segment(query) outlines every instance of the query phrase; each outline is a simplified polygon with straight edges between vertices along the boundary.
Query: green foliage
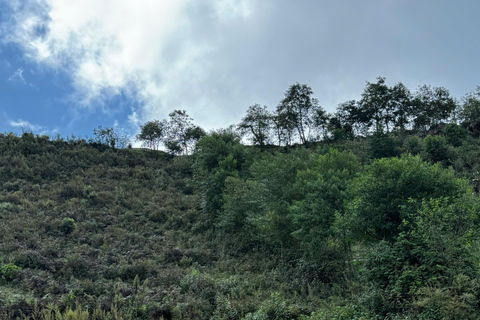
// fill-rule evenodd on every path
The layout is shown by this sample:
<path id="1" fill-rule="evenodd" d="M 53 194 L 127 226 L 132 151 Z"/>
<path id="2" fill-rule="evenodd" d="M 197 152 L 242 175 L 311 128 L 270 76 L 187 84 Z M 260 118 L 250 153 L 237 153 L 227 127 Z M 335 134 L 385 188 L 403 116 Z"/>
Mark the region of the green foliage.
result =
<path id="1" fill-rule="evenodd" d="M 415 113 L 414 126 L 425 133 L 434 126 L 447 119 L 448 119 L 457 106 L 454 99 L 450 95 L 449 91 L 443 87 L 434 87 L 427 85 L 425 85 L 418 88 L 417 92 L 415 94 Z"/>
<path id="2" fill-rule="evenodd" d="M 202 138 L 197 145 L 197 151 L 194 169 L 195 179 L 202 197 L 202 209 L 207 213 L 216 215 L 223 205 L 223 201 L 222 192 L 225 186 L 225 179 L 230 176 L 234 177 L 239 175 L 243 175 L 248 163 L 248 153 L 245 147 L 241 145 L 238 137 L 231 133 L 223 132 L 214 132 Z"/>
<path id="3" fill-rule="evenodd" d="M 346 218 L 349 222 L 351 230 L 355 230 L 359 235 L 391 241 L 398 235 L 400 225 L 404 217 L 401 210 L 402 206 L 416 206 L 409 199 L 426 199 L 444 197 L 458 197 L 468 192 L 467 182 L 455 178 L 453 172 L 443 169 L 437 165 L 430 165 L 422 161 L 420 157 L 414 157 L 409 155 L 401 158 L 388 158 L 377 160 L 370 165 L 353 181 L 349 188 L 349 192 L 354 196 L 354 200 L 349 203 Z"/>
<path id="4" fill-rule="evenodd" d="M 94 138 L 92 140 L 93 143 L 97 143 L 109 146 L 113 148 L 123 149 L 130 145 L 130 142 L 126 136 L 121 136 L 116 132 L 115 132 L 114 128 L 103 128 L 101 125 L 97 128 L 93 129 Z"/>
<path id="5" fill-rule="evenodd" d="M 463 121 L 463 124 L 469 131 L 474 137 L 478 137 L 480 134 L 480 86 L 477 86 L 476 91 L 465 95 L 462 99 L 462 103 L 460 111 L 460 117 Z"/>
<path id="6" fill-rule="evenodd" d="M 346 190 L 351 181 L 360 170 L 360 164 L 357 159 L 352 153 L 344 152 L 340 152 L 332 148 L 326 155 L 312 155 L 308 169 L 303 171 L 298 172 L 294 186 L 294 189 L 300 200 L 295 202 L 290 208 L 290 216 L 294 225 L 295 230 L 293 234 L 305 250 L 307 254 L 314 257 L 318 255 L 322 250 L 321 248 L 327 245 L 325 240 L 329 237 L 334 235 L 333 225 L 336 214 L 343 214 L 345 202 L 348 198 Z"/>
<path id="7" fill-rule="evenodd" d="M 423 150 L 423 141 L 417 136 L 410 136 L 405 140 L 404 145 L 406 149 L 410 154 L 415 155 L 421 154 Z"/>
<path id="8" fill-rule="evenodd" d="M 262 204 L 255 195 L 257 187 L 253 181 L 245 181 L 237 177 L 230 176 L 225 179 L 225 188 L 223 192 L 223 203 L 222 212 L 218 217 L 217 222 L 220 229 L 227 234 L 240 233 L 245 230 L 251 230 L 253 227 L 247 217 L 255 215 Z"/>
<path id="9" fill-rule="evenodd" d="M 291 312 L 287 306 L 285 301 L 283 300 L 278 292 L 272 293 L 270 299 L 265 301 L 256 312 L 247 314 L 242 320 L 288 320 L 293 318 L 294 316 Z"/>
<path id="10" fill-rule="evenodd" d="M 456 124 L 449 124 L 444 127 L 443 132 L 444 135 L 446 139 L 449 144 L 455 147 L 459 147 L 466 139 L 468 135 L 468 131 L 464 128 Z"/>
<path id="11" fill-rule="evenodd" d="M 13 263 L 3 264 L 3 262 L 0 266 L 0 271 L 1 279 L 8 282 L 8 281 L 12 281 L 18 274 L 22 269 L 14 264 Z"/>
<path id="12" fill-rule="evenodd" d="M 314 312 L 309 316 L 303 316 L 299 318 L 302 320 L 366 320 L 373 319 L 366 310 L 357 305 L 350 304 L 345 306 L 337 306 L 331 309 L 332 310 L 325 309 Z"/>
<path id="13" fill-rule="evenodd" d="M 306 84 L 301 84 L 297 82 L 289 87 L 285 94 L 284 100 L 283 98 L 277 107 L 275 118 L 278 131 L 278 135 L 280 139 L 279 144 L 284 141 L 286 145 L 290 145 L 294 141 L 294 137 L 298 136 L 300 143 L 304 144 L 310 141 L 315 141 L 318 137 L 317 129 L 318 119 L 318 115 L 324 113 L 323 109 L 319 104 L 318 99 L 312 97 L 313 93 L 312 89 Z"/>
<path id="14" fill-rule="evenodd" d="M 64 218 L 61 223 L 60 228 L 60 230 L 66 234 L 72 233 L 76 226 L 74 219 L 70 218 Z"/>
<path id="15" fill-rule="evenodd" d="M 158 150 L 160 143 L 165 139 L 167 131 L 167 125 L 166 121 L 153 120 L 146 123 L 140 126 L 140 133 L 136 137 L 137 141 L 142 141 L 142 144 L 147 147 L 151 148 L 154 150 Z"/>
<path id="16" fill-rule="evenodd" d="M 194 149 L 197 142 L 205 135 L 205 131 L 199 127 L 193 125 L 193 119 L 187 114 L 185 110 L 175 110 L 169 114 L 170 120 L 166 125 L 168 129 L 165 139 L 165 145 L 170 152 L 174 154 L 179 154 L 183 153 L 187 156 Z"/>
<path id="17" fill-rule="evenodd" d="M 387 157 L 392 157 L 397 155 L 395 151 L 396 147 L 396 143 L 392 136 L 383 132 L 383 129 L 379 128 L 373 135 L 369 137 L 369 144 L 371 156 L 372 158 L 377 159 Z"/>
<path id="18" fill-rule="evenodd" d="M 428 160 L 435 162 L 447 161 L 450 157 L 448 145 L 446 138 L 442 136 L 433 136 L 429 135 L 424 139 L 425 149 L 426 155 Z"/>
<path id="19" fill-rule="evenodd" d="M 170 139 L 172 153 L 197 153 L 178 157 L 145 149 L 120 149 L 116 141 L 112 146 L 107 129 L 103 141 L 86 141 L 77 137 L 51 139 L 31 133 L 0 135 L 0 254 L 7 263 L 1 263 L 0 319 L 68 319 L 403 319 L 475 319 L 479 317 L 479 200 L 462 177 L 468 178 L 478 193 L 480 164 L 480 143 L 459 126 L 446 125 L 442 137 L 418 138 L 410 123 L 416 116 L 408 91 L 400 84 L 387 88 L 382 77 L 377 83 L 369 84 L 361 102 L 346 103 L 332 119 L 318 108 L 302 129 L 296 126 L 279 127 L 278 119 L 273 125 L 282 144 L 293 142 L 304 134 L 308 141 L 319 139 L 318 133 L 329 123 L 330 129 L 343 131 L 346 139 L 311 142 L 303 146 L 278 147 L 266 144 L 261 151 L 253 146 L 243 146 L 231 129 L 211 133 L 203 138 L 203 129 L 193 126 L 187 113 L 176 110 L 171 129 L 180 135 Z M 424 100 L 438 113 L 417 129 L 425 130 L 442 120 L 441 103 Z M 402 151 L 421 155 L 427 162 L 411 155 L 393 158 Z M 297 101 L 292 100 L 284 105 L 295 111 Z M 463 124 L 473 136 L 470 124 Z M 372 136 L 372 126 L 380 129 Z M 354 140 L 354 133 L 365 136 Z M 440 165 L 451 165 L 448 171 Z"/>
<path id="20" fill-rule="evenodd" d="M 306 169 L 308 161 L 309 154 L 300 149 L 287 154 L 278 153 L 274 154 L 266 154 L 253 163 L 250 169 L 251 178 L 255 183 L 255 191 L 252 196 L 252 201 L 258 208 L 250 218 L 250 220 L 256 227 L 259 233 L 257 238 L 261 238 L 276 247 L 279 246 L 282 248 L 293 241 L 291 234 L 294 230 L 289 212 L 289 208 L 297 197 L 297 192 L 292 186 L 295 182 L 298 171 Z"/>
<path id="21" fill-rule="evenodd" d="M 242 119 L 239 125 L 239 129 L 245 134 L 249 136 L 253 144 L 258 145 L 262 148 L 264 148 L 266 144 L 270 142 L 271 138 L 270 136 L 270 132 L 272 125 L 272 116 L 266 108 L 266 106 L 262 107 L 257 104 L 249 107 L 246 115 Z"/>
<path id="22" fill-rule="evenodd" d="M 442 198 L 425 201 L 418 210 L 407 210 L 409 218 L 403 221 L 401 233 L 393 244 L 381 243 L 371 249 L 367 257 L 366 270 L 363 275 L 384 291 L 383 299 L 376 304 L 383 305 L 383 312 L 396 310 L 401 311 L 411 308 L 412 312 L 418 313 L 420 319 L 436 314 L 441 319 L 457 319 L 474 313 L 475 297 L 480 293 L 477 281 L 480 271 L 478 259 L 473 252 L 477 250 L 478 230 L 480 214 L 480 203 L 476 197 L 467 195 L 452 202 Z"/>

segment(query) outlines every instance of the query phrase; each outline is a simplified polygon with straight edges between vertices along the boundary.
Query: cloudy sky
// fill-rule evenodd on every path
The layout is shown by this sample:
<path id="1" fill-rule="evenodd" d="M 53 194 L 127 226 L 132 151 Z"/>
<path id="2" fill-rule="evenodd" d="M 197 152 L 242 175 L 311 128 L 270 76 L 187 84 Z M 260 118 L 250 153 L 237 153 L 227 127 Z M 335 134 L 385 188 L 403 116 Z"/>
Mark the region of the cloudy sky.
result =
<path id="1" fill-rule="evenodd" d="M 225 127 L 238 122 L 249 105 L 259 103 L 274 109 L 290 84 L 297 82 L 310 84 L 323 107 L 332 112 L 340 102 L 359 98 L 366 81 L 373 82 L 377 76 L 385 76 L 389 85 L 401 81 L 413 90 L 424 84 L 446 87 L 458 98 L 480 85 L 480 1 L 426 0 L 344 0 L 101 0 L 0 0 L 0 132 L 28 130 L 38 133 L 85 136 L 98 126 L 115 127 L 130 135 L 136 134 L 139 124 L 154 119 L 165 119 L 173 109 L 184 109 L 195 119 L 195 123 L 207 129 Z"/>

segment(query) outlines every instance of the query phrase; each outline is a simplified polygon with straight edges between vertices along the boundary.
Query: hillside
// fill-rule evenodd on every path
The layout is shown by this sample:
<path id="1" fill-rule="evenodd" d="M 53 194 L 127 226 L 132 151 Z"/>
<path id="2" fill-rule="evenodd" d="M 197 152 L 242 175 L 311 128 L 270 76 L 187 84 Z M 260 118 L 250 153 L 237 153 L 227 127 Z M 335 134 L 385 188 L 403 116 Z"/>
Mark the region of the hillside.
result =
<path id="1" fill-rule="evenodd" d="M 314 145 L 265 149 L 242 145 L 234 133 L 213 132 L 201 139 L 193 156 L 173 156 L 160 151 L 141 149 L 119 149 L 78 139 L 68 141 L 25 133 L 19 137 L 10 133 L 0 136 L 0 311 L 4 319 L 375 319 L 475 319 L 480 313 L 478 230 L 480 221 L 480 203 L 473 189 L 478 174 L 480 149 L 477 137 L 463 136 L 460 144 L 449 144 L 448 135 L 427 136 L 375 134 L 365 138 L 325 141 Z"/>

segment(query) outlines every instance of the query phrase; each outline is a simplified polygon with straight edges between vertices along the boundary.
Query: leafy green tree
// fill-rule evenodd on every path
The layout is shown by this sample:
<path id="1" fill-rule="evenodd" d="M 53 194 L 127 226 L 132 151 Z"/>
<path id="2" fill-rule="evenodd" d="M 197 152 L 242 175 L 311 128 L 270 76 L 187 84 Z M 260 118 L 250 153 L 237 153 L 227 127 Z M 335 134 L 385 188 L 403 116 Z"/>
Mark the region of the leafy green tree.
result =
<path id="1" fill-rule="evenodd" d="M 389 132 L 390 125 L 394 119 L 394 113 L 393 105 L 389 103 L 390 101 L 389 88 L 385 83 L 385 77 L 377 77 L 377 83 L 372 83 L 368 82 L 362 94 L 362 98 L 359 102 L 361 112 L 360 119 L 368 128 L 373 124 L 376 132 L 382 125 Z"/>
<path id="2" fill-rule="evenodd" d="M 422 131 L 425 134 L 433 126 L 438 125 L 440 122 L 448 119 L 457 106 L 454 99 L 450 95 L 449 91 L 443 87 L 433 87 L 426 85 L 422 86 L 416 91 L 414 101 L 415 106 L 414 123 L 415 128 Z"/>
<path id="3" fill-rule="evenodd" d="M 389 104 L 392 105 L 394 120 L 394 125 L 396 130 L 404 131 L 406 129 L 410 127 L 410 123 L 412 120 L 412 115 L 414 111 L 413 97 L 410 91 L 406 86 L 401 83 L 398 83 L 389 89 L 390 93 L 390 99 Z"/>
<path id="4" fill-rule="evenodd" d="M 331 135 L 334 140 L 343 139 L 352 139 L 356 133 L 365 132 L 361 127 L 359 116 L 357 102 L 354 100 L 352 100 L 339 104 L 335 113 L 329 122 L 328 129 Z"/>
<path id="5" fill-rule="evenodd" d="M 71 233 L 75 229 L 76 225 L 75 221 L 71 218 L 64 218 L 62 221 L 60 228 L 63 233 L 67 234 Z"/>
<path id="6" fill-rule="evenodd" d="M 368 129 L 373 125 L 376 132 L 380 127 L 389 132 L 394 128 L 404 130 L 407 126 L 410 120 L 413 109 L 412 102 L 411 93 L 402 83 L 398 83 L 391 87 L 386 84 L 384 77 L 378 77 L 376 83 L 372 83 L 368 82 L 362 94 L 362 98 L 358 103 L 357 115 L 356 119 Z"/>
<path id="7" fill-rule="evenodd" d="M 443 130 L 443 135 L 444 133 L 445 138 L 449 144 L 455 147 L 458 147 L 462 145 L 462 144 L 466 139 L 468 135 L 468 131 L 464 128 L 461 126 L 454 123 L 453 123 L 446 125 Z"/>
<path id="8" fill-rule="evenodd" d="M 404 146 L 409 153 L 413 155 L 415 155 L 419 154 L 423 151 L 423 147 L 424 148 L 422 139 L 415 135 L 407 138 L 404 143 Z"/>
<path id="9" fill-rule="evenodd" d="M 364 170 L 349 186 L 349 190 L 355 198 L 349 203 L 346 217 L 350 228 L 360 236 L 393 241 L 399 232 L 399 226 L 406 217 L 402 213 L 402 207 L 416 205 L 412 200 L 418 200 L 445 197 L 455 198 L 463 195 L 468 192 L 469 188 L 466 182 L 455 177 L 452 171 L 444 169 L 438 165 L 433 165 L 423 162 L 420 157 L 407 155 L 401 158 L 384 158 L 375 161 Z"/>
<path id="10" fill-rule="evenodd" d="M 268 110 L 266 106 L 262 107 L 258 104 L 256 104 L 249 107 L 246 115 L 242 119 L 239 125 L 240 130 L 244 134 L 248 134 L 251 138 L 252 144 L 258 145 L 262 148 L 264 148 L 266 144 L 270 142 L 270 132 L 272 125 L 272 116 Z"/>
<path id="11" fill-rule="evenodd" d="M 312 155 L 308 169 L 304 170 L 298 172 L 294 186 L 295 191 L 301 200 L 295 201 L 289 210 L 294 227 L 293 235 L 297 239 L 307 255 L 311 257 L 319 257 L 325 244 L 326 239 L 334 235 L 334 230 L 333 226 L 336 214 L 343 214 L 344 210 L 344 205 L 347 198 L 346 190 L 351 181 L 360 170 L 361 167 L 355 155 L 349 152 L 340 152 L 334 149 L 330 149 L 328 153 L 324 155 Z"/>
<path id="12" fill-rule="evenodd" d="M 477 86 L 476 91 L 468 94 L 463 97 L 461 106 L 460 111 L 460 118 L 462 121 L 464 126 L 476 137 L 480 136 L 480 86 Z"/>
<path id="13" fill-rule="evenodd" d="M 212 132 L 201 139 L 198 143 L 195 163 L 193 167 L 194 169 L 194 178 L 199 189 L 202 199 L 201 206 L 204 211 L 211 215 L 216 216 L 223 205 L 223 191 L 227 177 L 238 177 L 243 175 L 248 165 L 248 161 L 249 156 L 246 149 L 240 142 L 239 137 L 231 133 L 225 132 Z"/>
<path id="14" fill-rule="evenodd" d="M 296 180 L 297 172 L 307 168 L 309 153 L 304 149 L 298 149 L 286 154 L 280 153 L 271 154 L 267 153 L 263 154 L 261 158 L 252 163 L 249 169 L 250 179 L 256 183 L 251 185 L 254 191 L 251 201 L 258 204 L 257 209 L 249 218 L 265 242 L 271 244 L 273 248 L 280 248 L 280 250 L 287 248 L 293 241 L 291 233 L 294 231 L 291 219 L 289 215 L 289 209 L 295 199 L 297 199 L 298 193 L 292 186 Z"/>
<path id="15" fill-rule="evenodd" d="M 424 140 L 425 150 L 428 160 L 435 162 L 447 161 L 449 158 L 449 150 L 447 140 L 442 136 L 436 136 L 428 135 Z"/>
<path id="16" fill-rule="evenodd" d="M 161 121 L 157 120 L 153 120 L 146 123 L 140 126 L 141 132 L 136 137 L 137 141 L 142 141 L 142 145 L 143 145 L 154 150 L 158 150 L 161 142 L 165 139 L 167 131 L 167 123 L 165 120 Z"/>
<path id="17" fill-rule="evenodd" d="M 313 120 L 314 126 L 316 129 L 316 135 L 314 139 L 316 140 L 320 140 L 328 138 L 328 130 L 330 123 L 331 118 L 331 114 L 327 113 L 323 108 L 318 108 L 320 109 L 317 109 L 313 116 Z"/>
<path id="18" fill-rule="evenodd" d="M 408 309 L 413 310 L 422 318 L 433 312 L 443 319 L 469 319 L 474 311 L 479 291 L 476 281 L 480 273 L 477 257 L 472 248 L 480 235 L 478 231 L 480 206 L 478 198 L 471 194 L 466 194 L 456 199 L 441 198 L 419 200 L 402 208 L 404 218 L 400 226 L 400 233 L 393 244 L 380 242 L 369 248 L 365 257 L 365 267 L 363 275 L 369 283 L 372 283 L 383 292 L 381 301 L 376 302 L 383 305 L 384 312 L 403 312 Z"/>
<path id="19" fill-rule="evenodd" d="M 312 97 L 313 93 L 312 89 L 307 84 L 301 84 L 297 82 L 289 87 L 284 98 L 277 107 L 276 114 L 278 125 L 288 133 L 288 142 L 291 143 L 295 130 L 302 144 L 312 140 L 316 136 L 315 131 L 316 130 L 314 117 L 318 114 L 318 110 L 322 109 L 319 104 L 318 99 Z"/>
<path id="20" fill-rule="evenodd" d="M 187 129 L 185 133 L 185 141 L 187 146 L 189 146 L 189 149 L 192 150 L 196 147 L 196 145 L 200 139 L 206 135 L 206 134 L 205 130 L 198 126 L 192 126 L 188 128 Z"/>
<path id="21" fill-rule="evenodd" d="M 391 157 L 396 156 L 396 142 L 394 138 L 388 133 L 383 132 L 381 125 L 377 131 L 368 138 L 370 150 L 369 150 L 372 158 L 377 159 L 387 157 Z"/>
<path id="22" fill-rule="evenodd" d="M 177 153 L 178 154 L 183 152 L 187 156 L 195 147 L 196 142 L 206 133 L 201 128 L 193 124 L 193 119 L 187 114 L 185 110 L 175 110 L 169 114 L 170 119 L 168 123 L 167 137 L 165 140 L 166 147 L 173 153 Z"/>
<path id="23" fill-rule="evenodd" d="M 168 140 L 166 141 L 165 142 L 165 146 L 169 153 L 175 155 L 181 155 L 184 149 L 182 147 L 178 141 Z"/>

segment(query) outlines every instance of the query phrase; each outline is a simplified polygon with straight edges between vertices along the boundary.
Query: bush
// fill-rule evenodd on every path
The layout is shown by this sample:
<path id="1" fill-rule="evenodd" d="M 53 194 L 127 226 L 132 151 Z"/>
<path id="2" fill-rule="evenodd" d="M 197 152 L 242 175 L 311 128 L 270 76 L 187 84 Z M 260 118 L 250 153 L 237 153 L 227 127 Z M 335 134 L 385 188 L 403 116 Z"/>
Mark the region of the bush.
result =
<path id="1" fill-rule="evenodd" d="M 353 200 L 348 203 L 345 218 L 350 219 L 348 229 L 358 231 L 357 235 L 363 237 L 371 237 L 391 241 L 398 235 L 398 228 L 405 218 L 401 209 L 406 206 L 418 207 L 419 203 L 409 201 L 410 198 L 419 200 L 432 198 L 447 197 L 455 198 L 470 192 L 467 181 L 455 178 L 453 172 L 442 168 L 437 165 L 432 165 L 424 162 L 418 157 L 408 156 L 400 158 L 386 158 L 377 160 L 370 165 L 353 180 L 347 191 L 351 196 Z"/>
<path id="2" fill-rule="evenodd" d="M 64 218 L 61 223 L 60 228 L 60 230 L 66 234 L 70 234 L 75 229 L 76 225 L 75 221 L 71 218 Z"/>
<path id="3" fill-rule="evenodd" d="M 391 157 L 396 156 L 396 143 L 394 139 L 388 134 L 386 134 L 379 130 L 372 135 L 369 139 L 370 154 L 372 158 L 377 159 L 387 157 Z"/>
<path id="4" fill-rule="evenodd" d="M 405 142 L 405 147 L 410 154 L 415 155 L 420 154 L 423 150 L 423 144 L 421 139 L 417 136 L 410 136 Z"/>
<path id="5" fill-rule="evenodd" d="M 448 143 L 456 147 L 460 146 L 466 139 L 468 135 L 468 131 L 464 128 L 456 124 L 449 124 L 444 127 L 443 132 L 444 135 Z"/>
<path id="6" fill-rule="evenodd" d="M 276 293 L 272 293 L 270 299 L 263 302 L 258 311 L 246 315 L 242 320 L 288 320 L 296 318 L 287 306 L 285 301 L 281 298 L 279 292 L 274 292 Z"/>
<path id="7" fill-rule="evenodd" d="M 447 140 L 442 136 L 433 136 L 429 135 L 424 139 L 425 146 L 425 150 L 427 159 L 433 162 L 437 162 L 446 161 L 450 158 Z"/>
<path id="8" fill-rule="evenodd" d="M 22 270 L 21 268 L 12 263 L 7 263 L 9 264 L 2 264 L 0 268 L 1 279 L 5 281 L 11 281 L 15 278 L 18 273 L 18 272 Z"/>

